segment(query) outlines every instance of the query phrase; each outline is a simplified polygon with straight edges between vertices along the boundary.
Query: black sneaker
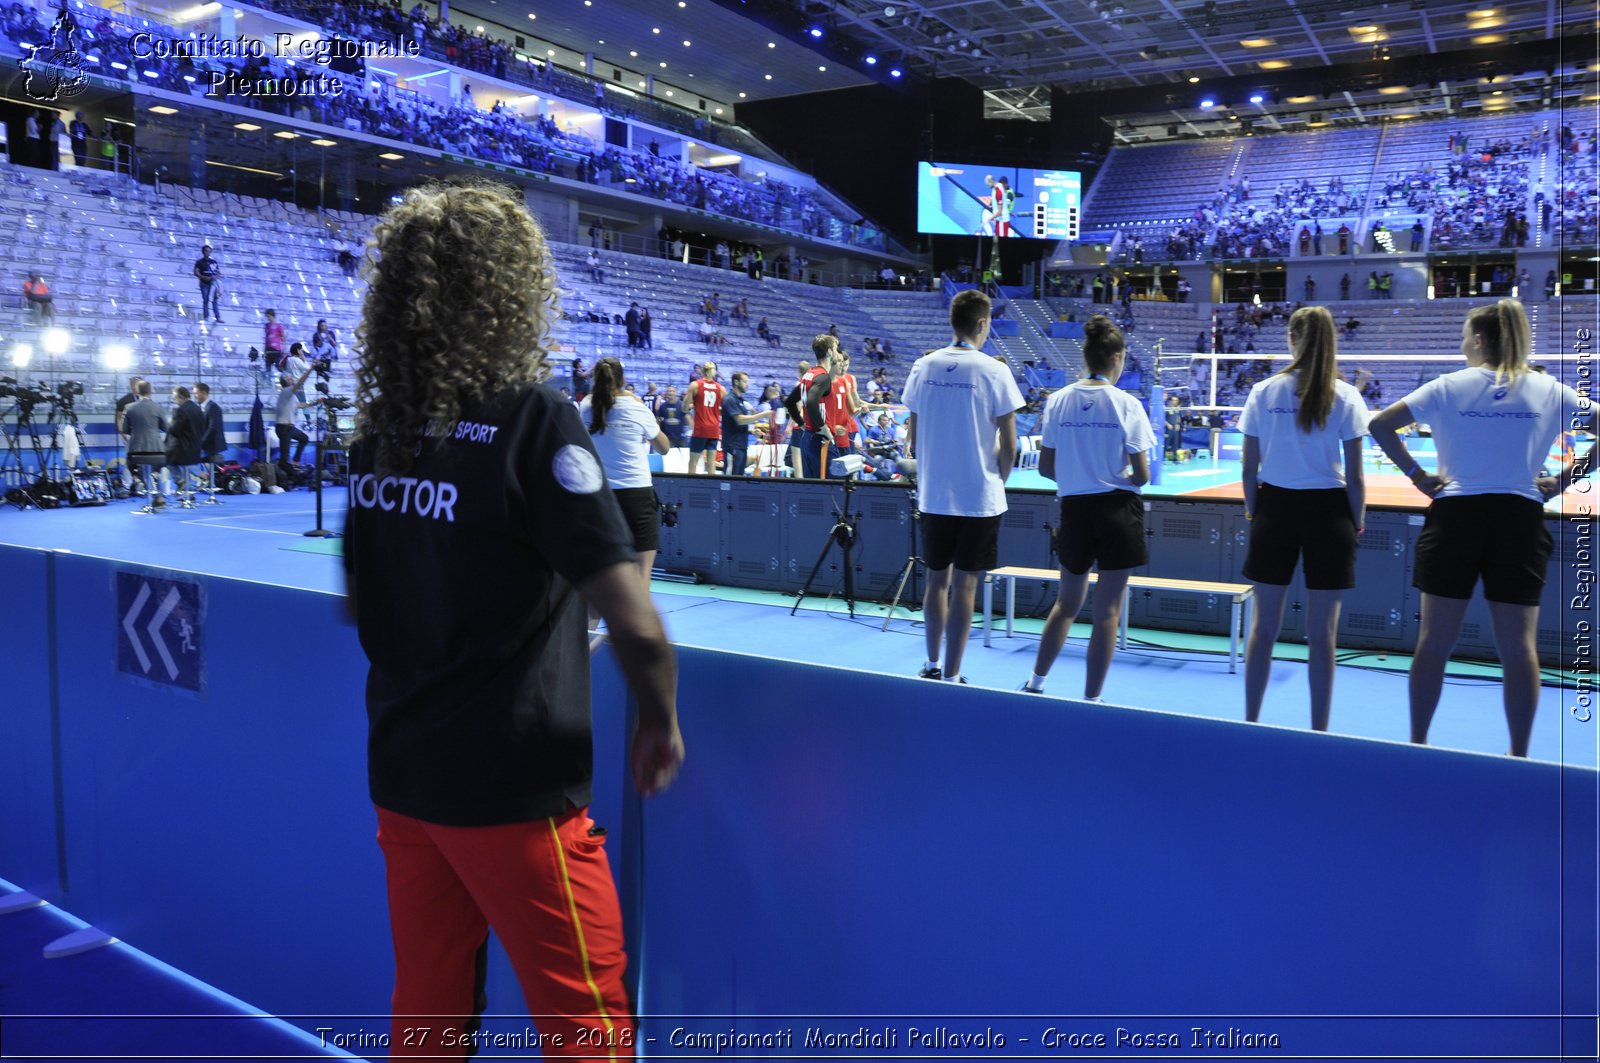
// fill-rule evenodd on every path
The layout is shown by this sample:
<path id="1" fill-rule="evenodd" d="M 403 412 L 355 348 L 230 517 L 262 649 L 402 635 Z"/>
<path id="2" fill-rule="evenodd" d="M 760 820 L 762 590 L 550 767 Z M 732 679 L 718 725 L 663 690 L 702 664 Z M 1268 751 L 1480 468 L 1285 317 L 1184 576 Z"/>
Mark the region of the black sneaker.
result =
<path id="1" fill-rule="evenodd" d="M 1044 690 L 1033 690 L 1026 682 L 1016 689 L 1020 692 L 1038 695 L 1042 694 Z"/>
<path id="2" fill-rule="evenodd" d="M 919 678 L 937 680 L 943 679 L 941 668 L 937 666 L 925 666 L 919 673 Z"/>

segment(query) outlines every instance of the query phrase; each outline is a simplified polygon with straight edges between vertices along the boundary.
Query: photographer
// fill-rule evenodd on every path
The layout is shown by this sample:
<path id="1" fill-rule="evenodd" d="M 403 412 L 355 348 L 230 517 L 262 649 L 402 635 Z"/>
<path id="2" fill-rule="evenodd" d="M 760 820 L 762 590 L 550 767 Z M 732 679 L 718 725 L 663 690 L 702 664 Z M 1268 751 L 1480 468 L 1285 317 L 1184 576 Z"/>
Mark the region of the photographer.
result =
<path id="1" fill-rule="evenodd" d="M 971 626 L 976 588 L 983 572 L 996 566 L 1000 517 L 1007 510 L 1004 487 L 1017 453 L 1015 414 L 1024 404 L 1016 383 L 1003 364 L 981 352 L 990 330 L 990 300 L 980 292 L 969 290 L 956 294 L 948 312 L 954 339 L 949 346 L 921 357 L 912 368 L 903 392 L 909 410 L 907 450 L 919 460 L 918 502 L 923 514 L 923 553 L 929 570 L 924 608 L 927 658 L 919 676 L 965 683 L 959 669 Z M 943 641 L 944 664 L 939 661 Z"/>
<path id="2" fill-rule="evenodd" d="M 276 415 L 275 430 L 279 443 L 278 464 L 287 471 L 289 466 L 300 462 L 306 444 L 310 441 L 309 436 L 296 423 L 298 409 L 314 404 L 303 401 L 303 385 L 312 372 L 309 365 L 297 379 L 284 374 L 279 377 L 280 389 L 276 403 Z M 297 444 L 292 460 L 289 456 L 289 445 L 291 441 Z"/>

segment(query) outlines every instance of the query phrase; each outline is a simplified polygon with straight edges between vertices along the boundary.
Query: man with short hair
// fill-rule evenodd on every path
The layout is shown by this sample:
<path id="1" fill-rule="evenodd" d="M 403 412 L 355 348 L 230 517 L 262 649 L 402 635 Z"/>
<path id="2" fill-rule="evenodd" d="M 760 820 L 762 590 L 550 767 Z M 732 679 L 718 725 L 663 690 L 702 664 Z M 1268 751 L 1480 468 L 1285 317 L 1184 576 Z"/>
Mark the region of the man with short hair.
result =
<path id="1" fill-rule="evenodd" d="M 774 412 L 770 409 L 754 412 L 752 405 L 745 396 L 748 385 L 748 373 L 737 371 L 731 376 L 729 393 L 722 400 L 722 447 L 724 455 L 723 474 L 730 476 L 743 476 L 748 465 L 749 425 L 768 417 Z"/>
<path id="2" fill-rule="evenodd" d="M 277 397 L 275 430 L 279 443 L 278 464 L 286 470 L 293 463 L 299 463 L 310 437 L 296 424 L 297 411 L 301 408 L 312 404 L 300 400 L 297 395 L 311 373 L 308 367 L 297 379 L 285 373 L 279 376 L 280 390 Z M 292 460 L 289 455 L 289 445 L 291 441 L 297 445 Z"/>
<path id="3" fill-rule="evenodd" d="M 701 378 L 690 383 L 683 400 L 683 412 L 692 422 L 688 472 L 695 475 L 697 464 L 702 466 L 706 475 L 715 473 L 715 457 L 721 438 L 723 401 L 727 391 L 716 379 L 718 370 L 715 362 L 707 361 L 701 368 Z"/>
<path id="4" fill-rule="evenodd" d="M 141 470 L 141 489 L 135 494 L 148 496 L 148 505 L 135 512 L 149 513 L 165 504 L 155 483 L 155 471 L 164 467 L 166 462 L 164 437 L 167 427 L 166 420 L 159 406 L 153 399 L 153 388 L 150 381 L 135 377 L 131 384 L 135 400 L 128 404 L 119 415 L 120 432 L 128 438 L 128 468 Z"/>
<path id="5" fill-rule="evenodd" d="M 172 397 L 175 407 L 169 424 L 166 442 L 167 465 L 176 470 L 178 492 L 183 508 L 192 508 L 194 494 L 190 474 L 193 466 L 200 464 L 203 457 L 202 441 L 207 431 L 206 416 L 192 399 L 190 389 L 180 385 L 173 388 Z"/>
<path id="6" fill-rule="evenodd" d="M 909 411 L 907 451 L 918 459 L 918 494 L 928 578 L 924 610 L 927 659 L 919 674 L 924 678 L 964 682 L 960 669 L 971 625 L 976 588 L 983 572 L 996 567 L 999 523 L 1006 506 L 1004 485 L 1014 463 L 1016 444 L 1015 414 L 1025 403 L 1007 367 L 981 352 L 990 330 L 991 301 L 979 291 L 958 292 L 950 304 L 951 345 L 917 359 L 902 394 Z"/>
<path id="7" fill-rule="evenodd" d="M 813 351 L 818 360 L 816 367 L 803 362 L 799 381 L 786 398 L 784 404 L 796 429 L 791 443 L 797 447 L 801 462 L 801 475 L 806 478 L 819 478 L 823 477 L 826 443 L 828 432 L 825 416 L 825 405 L 833 385 L 832 377 L 840 353 L 836 338 L 825 332 L 813 338 Z"/>
<path id="8" fill-rule="evenodd" d="M 222 411 L 219 404 L 211 400 L 211 390 L 207 383 L 201 382 L 195 385 L 194 392 L 197 403 L 206 419 L 206 429 L 201 438 L 201 452 L 206 462 L 213 464 L 226 452 L 228 445 L 226 438 Z"/>
<path id="9" fill-rule="evenodd" d="M 208 313 L 212 314 L 218 323 L 222 322 L 220 315 L 220 281 L 223 271 L 219 264 L 211 255 L 211 246 L 207 244 L 202 246 L 200 259 L 195 262 L 192 272 L 199 282 L 201 301 L 201 321 L 204 321 Z"/>

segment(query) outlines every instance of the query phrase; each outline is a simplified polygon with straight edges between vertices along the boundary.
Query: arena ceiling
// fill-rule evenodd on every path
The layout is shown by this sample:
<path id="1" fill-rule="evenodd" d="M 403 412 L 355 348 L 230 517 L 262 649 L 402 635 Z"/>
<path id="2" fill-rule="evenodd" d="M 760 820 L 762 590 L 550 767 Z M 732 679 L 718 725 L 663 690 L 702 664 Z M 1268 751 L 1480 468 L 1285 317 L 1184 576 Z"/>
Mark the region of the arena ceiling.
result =
<path id="1" fill-rule="evenodd" d="M 1596 7 L 1593 0 L 1398 0 L 1386 4 L 1345 0 L 532 0 L 458 0 L 451 9 L 547 40 L 567 51 L 557 61 L 577 66 L 585 49 L 594 51 L 600 71 L 624 71 L 621 83 L 632 88 L 646 73 L 681 92 L 726 105 L 886 81 L 891 66 L 911 78 L 959 77 L 983 89 L 989 116 L 1048 121 L 1052 94 L 1170 85 L 1177 110 L 1197 107 L 1209 80 L 1260 78 L 1263 84 L 1323 68 L 1370 61 L 1393 63 L 1396 84 L 1422 83 L 1428 56 L 1492 55 L 1497 48 L 1559 39 L 1595 62 Z"/>

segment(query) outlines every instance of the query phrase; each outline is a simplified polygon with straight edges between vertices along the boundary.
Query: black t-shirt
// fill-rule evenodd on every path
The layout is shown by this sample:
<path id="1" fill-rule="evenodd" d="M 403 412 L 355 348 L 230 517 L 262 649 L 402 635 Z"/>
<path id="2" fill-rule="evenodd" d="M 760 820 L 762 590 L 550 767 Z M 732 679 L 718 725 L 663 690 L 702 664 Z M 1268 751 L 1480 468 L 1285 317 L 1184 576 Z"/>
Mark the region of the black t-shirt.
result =
<path id="1" fill-rule="evenodd" d="M 352 449 L 344 562 L 355 583 L 360 638 L 371 664 L 367 683 L 369 786 L 375 805 L 430 822 L 460 827 L 542 819 L 590 803 L 592 754 L 586 608 L 572 586 L 608 567 L 635 559 L 628 530 L 575 407 L 545 385 L 526 385 L 466 411 L 448 441 L 425 440 L 411 469 L 401 477 L 374 475 L 372 448 L 360 442 Z"/>
<path id="2" fill-rule="evenodd" d="M 722 442 L 724 449 L 747 449 L 749 445 L 749 424 L 740 424 L 736 418 L 755 412 L 747 399 L 736 395 L 730 389 L 723 399 L 722 406 Z"/>
<path id="3" fill-rule="evenodd" d="M 218 278 L 221 273 L 220 264 L 214 259 L 203 256 L 195 262 L 194 270 L 200 279 L 206 281 L 212 281 Z"/>

